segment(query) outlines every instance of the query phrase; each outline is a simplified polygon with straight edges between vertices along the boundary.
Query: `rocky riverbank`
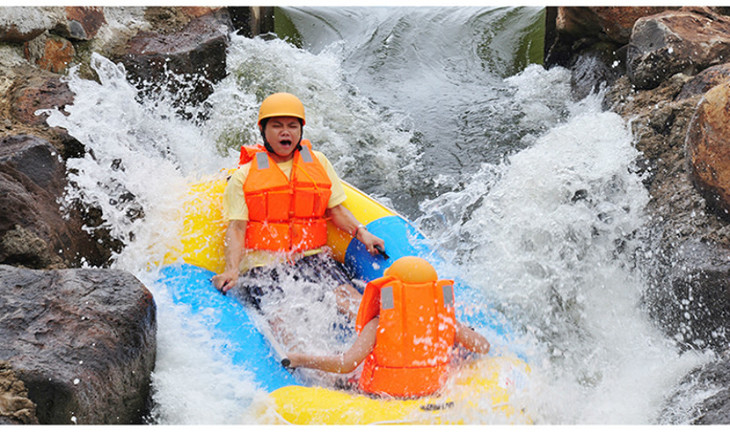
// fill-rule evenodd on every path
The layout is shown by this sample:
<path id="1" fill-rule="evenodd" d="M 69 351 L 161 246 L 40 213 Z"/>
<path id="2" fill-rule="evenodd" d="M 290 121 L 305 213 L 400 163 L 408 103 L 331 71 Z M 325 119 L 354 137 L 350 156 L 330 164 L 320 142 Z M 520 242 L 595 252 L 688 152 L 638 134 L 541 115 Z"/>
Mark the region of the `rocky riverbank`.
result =
<path id="1" fill-rule="evenodd" d="M 231 32 L 256 33 L 249 8 L 40 7 L 36 8 L 0 8 L 0 308 L 0 423 L 133 423 L 142 421 L 149 398 L 149 376 L 154 367 L 155 315 L 154 301 L 145 287 L 129 274 L 107 269 L 113 253 L 123 247 L 123 241 L 109 235 L 101 210 L 70 202 L 58 207 L 66 184 L 66 160 L 86 153 L 85 145 L 60 128 L 49 127 L 40 109 L 63 108 L 75 99 L 62 78 L 75 64 L 84 78 L 97 79 L 89 64 L 92 51 L 125 65 L 131 83 L 146 83 L 144 91 L 176 90 L 167 70 L 194 80 L 193 91 L 177 93 L 181 116 L 188 115 L 184 107 L 202 104 L 225 72 L 227 46 Z M 617 112 L 629 122 L 642 155 L 633 168 L 642 174 L 651 199 L 646 211 L 652 220 L 645 231 L 628 235 L 642 238 L 645 249 L 637 253 L 635 266 L 644 271 L 650 283 L 644 295 L 645 310 L 681 350 L 726 350 L 730 320 L 728 277 L 730 273 L 730 138 L 730 19 L 727 8 L 603 7 L 547 8 L 546 67 L 558 65 L 571 69 L 575 99 L 603 88 L 605 108 Z M 678 417 L 669 409 L 658 415 L 657 422 L 727 423 L 730 382 L 722 372 L 730 357 L 718 356 L 718 361 L 690 374 L 667 401 L 668 408 L 695 384 L 712 380 L 719 392 L 697 404 L 690 419 Z M 129 218 L 144 218 L 144 209 L 135 206 L 134 194 L 123 194 Z M 87 264 L 99 269 L 79 269 Z"/>
<path id="2" fill-rule="evenodd" d="M 636 148 L 643 153 L 635 168 L 642 173 L 651 198 L 647 209 L 651 222 L 642 235 L 646 247 L 636 258 L 637 266 L 644 270 L 650 283 L 643 297 L 646 311 L 668 336 L 674 338 L 680 350 L 710 350 L 722 354 L 727 349 L 730 321 L 730 166 L 730 21 L 728 8 L 589 7 L 585 8 L 558 8 L 548 11 L 556 26 L 547 25 L 553 39 L 546 41 L 546 67 L 558 64 L 571 69 L 574 93 L 578 98 L 607 85 L 604 107 L 619 114 L 632 126 Z M 727 411 L 729 382 L 726 376 L 711 373 L 730 361 L 728 355 L 720 355 L 716 362 L 688 375 L 669 402 L 698 384 L 698 377 L 711 376 L 720 391 L 688 411 L 695 414 L 688 419 L 677 418 L 669 408 L 659 415 L 659 422 L 730 423 Z"/>
<path id="3" fill-rule="evenodd" d="M 180 108 L 202 103 L 212 91 L 211 85 L 225 76 L 226 51 L 230 33 L 235 30 L 251 36 L 252 31 L 268 31 L 265 21 L 254 16 L 262 8 L 159 7 L 16 7 L 0 9 L 0 209 L 0 329 L 0 424 L 126 424 L 143 422 L 150 405 L 150 375 L 154 368 L 156 349 L 156 308 L 151 293 L 132 274 L 108 269 L 112 255 L 123 247 L 123 241 L 109 235 L 101 209 L 61 202 L 67 182 L 66 160 L 85 154 L 87 148 L 63 129 L 49 127 L 39 109 L 63 108 L 75 101 L 63 77 L 74 65 L 86 79 L 97 79 L 89 63 L 93 51 L 125 65 L 132 83 L 154 83 L 146 91 L 177 90 L 167 76 L 169 72 L 196 79 L 191 91 L 178 93 Z M 134 205 L 134 194 L 121 194 L 128 203 L 128 218 L 144 218 L 144 210 Z"/>

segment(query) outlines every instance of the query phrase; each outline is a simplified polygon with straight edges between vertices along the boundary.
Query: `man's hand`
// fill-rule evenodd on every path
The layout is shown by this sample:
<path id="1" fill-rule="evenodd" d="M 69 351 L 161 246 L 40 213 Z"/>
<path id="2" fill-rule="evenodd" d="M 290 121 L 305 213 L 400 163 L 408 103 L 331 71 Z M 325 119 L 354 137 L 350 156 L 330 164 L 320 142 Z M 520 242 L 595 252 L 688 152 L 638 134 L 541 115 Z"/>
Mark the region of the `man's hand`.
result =
<path id="1" fill-rule="evenodd" d="M 377 246 L 384 250 L 384 240 L 378 237 L 366 230 L 359 230 L 357 234 L 359 239 L 365 246 L 367 250 L 371 255 L 376 255 L 380 253 L 376 247 Z"/>
<path id="2" fill-rule="evenodd" d="M 371 233 L 365 229 L 357 229 L 360 223 L 349 210 L 341 204 L 327 210 L 328 216 L 332 217 L 332 222 L 340 229 L 355 236 L 359 241 L 363 243 L 367 250 L 372 255 L 376 255 L 380 252 L 374 247 L 377 245 L 384 250 L 384 241 Z"/>
<path id="3" fill-rule="evenodd" d="M 231 220 L 228 225 L 225 240 L 225 257 L 226 269 L 223 273 L 213 276 L 212 281 L 216 288 L 224 294 L 236 285 L 239 274 L 239 266 L 242 260 L 247 221 L 243 220 Z"/>
<path id="4" fill-rule="evenodd" d="M 229 270 L 217 275 L 213 276 L 212 279 L 214 286 L 224 294 L 235 286 L 238 280 L 239 272 L 235 270 Z"/>

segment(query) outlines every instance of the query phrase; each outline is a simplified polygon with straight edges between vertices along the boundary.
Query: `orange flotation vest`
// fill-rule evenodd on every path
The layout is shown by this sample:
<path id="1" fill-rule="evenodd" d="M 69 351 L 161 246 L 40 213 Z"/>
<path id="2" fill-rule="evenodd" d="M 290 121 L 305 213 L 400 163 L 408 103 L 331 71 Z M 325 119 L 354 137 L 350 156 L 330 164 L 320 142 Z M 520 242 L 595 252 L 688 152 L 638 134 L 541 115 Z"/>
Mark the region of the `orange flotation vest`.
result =
<path id="1" fill-rule="evenodd" d="M 359 383 L 360 388 L 368 393 L 402 397 L 416 397 L 433 394 L 441 388 L 446 380 L 455 338 L 454 290 L 452 280 L 435 280 L 435 270 L 433 280 L 422 282 L 405 282 L 393 276 L 384 276 L 369 283 L 365 289 L 356 322 L 357 333 L 374 317 L 379 316 L 375 347 L 365 361 Z"/>
<path id="2" fill-rule="evenodd" d="M 247 224 L 245 246 L 251 249 L 287 252 L 305 251 L 323 246 L 327 241 L 327 225 L 324 216 L 331 193 L 331 182 L 324 167 L 314 154 L 309 140 L 301 140 L 301 150 L 295 150 L 291 176 L 289 180 L 262 146 L 254 147 L 242 147 L 239 163 L 244 164 L 251 161 L 251 167 L 243 188 L 246 202 L 249 212 L 249 220 Z"/>

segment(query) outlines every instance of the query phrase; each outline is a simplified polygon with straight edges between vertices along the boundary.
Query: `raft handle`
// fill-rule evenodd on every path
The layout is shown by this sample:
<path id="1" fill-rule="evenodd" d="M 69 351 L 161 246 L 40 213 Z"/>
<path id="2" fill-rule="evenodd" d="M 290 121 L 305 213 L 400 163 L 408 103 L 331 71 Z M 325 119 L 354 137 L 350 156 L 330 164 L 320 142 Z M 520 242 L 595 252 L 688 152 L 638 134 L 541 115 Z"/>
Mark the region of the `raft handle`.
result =
<path id="1" fill-rule="evenodd" d="M 389 256 L 385 251 L 380 245 L 374 245 L 375 249 L 387 260 L 389 259 Z"/>
<path id="2" fill-rule="evenodd" d="M 448 409 L 452 409 L 454 406 L 454 401 L 450 401 L 445 403 L 441 404 L 430 403 L 425 405 L 420 406 L 420 409 L 424 411 L 436 411 Z"/>
<path id="3" fill-rule="evenodd" d="M 281 359 L 280 363 L 285 369 L 291 373 L 292 372 L 297 368 L 293 367 L 290 367 L 291 363 L 291 362 L 288 358 L 284 357 L 286 358 Z"/>

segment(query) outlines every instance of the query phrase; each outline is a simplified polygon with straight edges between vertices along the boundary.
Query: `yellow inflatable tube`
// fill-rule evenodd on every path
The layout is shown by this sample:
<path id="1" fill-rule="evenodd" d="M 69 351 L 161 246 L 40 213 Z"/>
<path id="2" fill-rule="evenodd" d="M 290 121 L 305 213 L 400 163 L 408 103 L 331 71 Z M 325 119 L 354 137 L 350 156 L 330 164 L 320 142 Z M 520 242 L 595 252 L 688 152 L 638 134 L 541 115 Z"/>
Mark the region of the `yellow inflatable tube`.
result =
<path id="1" fill-rule="evenodd" d="M 378 398 L 318 387 L 288 386 L 273 391 L 270 395 L 274 403 L 259 404 L 257 418 L 267 423 L 344 425 L 361 424 L 468 424 L 472 423 L 529 424 L 532 420 L 520 409 L 516 408 L 510 398 L 521 388 L 525 386 L 529 368 L 523 361 L 513 357 L 489 357 L 461 367 L 438 396 L 410 400 Z M 275 412 L 269 411 L 273 405 Z"/>

